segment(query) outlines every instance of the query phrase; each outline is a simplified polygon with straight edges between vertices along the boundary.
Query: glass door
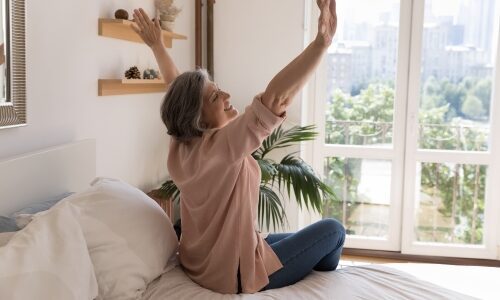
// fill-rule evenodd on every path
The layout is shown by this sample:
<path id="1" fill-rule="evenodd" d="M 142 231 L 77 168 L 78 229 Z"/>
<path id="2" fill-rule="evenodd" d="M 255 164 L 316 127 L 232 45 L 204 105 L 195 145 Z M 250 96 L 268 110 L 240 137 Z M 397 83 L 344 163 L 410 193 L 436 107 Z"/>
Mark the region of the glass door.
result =
<path id="1" fill-rule="evenodd" d="M 321 124 L 321 136 L 315 144 L 314 163 L 316 170 L 321 170 L 327 183 L 332 187 L 338 198 L 324 204 L 322 218 L 334 217 L 345 225 L 348 236 L 345 247 L 387 250 L 400 250 L 400 239 L 401 201 L 403 181 L 405 123 L 408 65 L 404 63 L 409 57 L 410 6 L 408 1 L 392 0 L 353 0 L 336 2 L 339 21 L 336 35 L 316 80 L 316 101 L 315 118 L 316 124 Z"/>
<path id="2" fill-rule="evenodd" d="M 405 203 L 403 251 L 409 253 L 450 256 L 487 257 L 494 258 L 496 252 L 495 239 L 495 217 L 499 211 L 494 196 L 494 184 L 499 182 L 493 167 L 495 162 L 493 141 L 499 138 L 500 131 L 492 125 L 499 114 L 492 114 L 495 104 L 493 100 L 497 63 L 498 8 L 494 0 L 419 0 L 414 2 L 414 11 L 412 38 L 412 49 L 420 49 L 412 54 L 410 72 L 409 117 L 406 148 L 407 156 L 405 170 Z"/>

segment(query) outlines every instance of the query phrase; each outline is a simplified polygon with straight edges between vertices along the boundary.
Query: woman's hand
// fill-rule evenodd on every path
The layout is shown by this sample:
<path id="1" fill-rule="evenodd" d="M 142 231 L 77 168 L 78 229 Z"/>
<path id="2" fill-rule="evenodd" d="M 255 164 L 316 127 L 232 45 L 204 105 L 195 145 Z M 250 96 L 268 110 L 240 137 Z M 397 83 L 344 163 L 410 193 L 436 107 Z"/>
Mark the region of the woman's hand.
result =
<path id="1" fill-rule="evenodd" d="M 137 33 L 148 46 L 152 48 L 159 47 L 164 47 L 162 33 L 161 28 L 159 22 L 159 18 L 156 18 L 154 22 L 150 19 L 145 11 L 141 7 L 139 10 L 135 9 L 133 14 L 135 22 L 132 26 L 133 30 Z"/>
<path id="2" fill-rule="evenodd" d="M 331 44 L 337 28 L 336 0 L 317 0 L 317 4 L 320 10 L 320 14 L 318 22 L 318 32 L 315 41 L 318 44 L 324 47 L 328 47 Z"/>
<path id="3" fill-rule="evenodd" d="M 276 75 L 271 80 L 262 96 L 262 103 L 277 116 L 281 116 L 285 111 L 295 97 L 307 82 L 316 69 L 331 43 L 336 32 L 337 26 L 336 4 L 335 0 L 316 0 L 321 12 L 318 23 L 318 33 L 314 41 L 298 56 Z"/>

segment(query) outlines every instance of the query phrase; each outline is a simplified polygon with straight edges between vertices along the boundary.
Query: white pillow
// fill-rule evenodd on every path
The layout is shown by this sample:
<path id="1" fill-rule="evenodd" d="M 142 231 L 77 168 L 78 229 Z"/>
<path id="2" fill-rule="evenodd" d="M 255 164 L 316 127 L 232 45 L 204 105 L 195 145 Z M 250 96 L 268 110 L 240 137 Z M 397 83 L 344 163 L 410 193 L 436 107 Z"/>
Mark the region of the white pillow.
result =
<path id="1" fill-rule="evenodd" d="M 18 300 L 33 299 L 66 299 L 70 300 L 77 299 L 87 300 L 97 298 L 98 286 L 83 234 L 79 224 L 76 219 L 78 212 L 69 202 L 57 208 L 36 216 L 32 222 L 24 229 L 17 232 L 5 246 L 0 248 L 0 299 Z"/>
<path id="2" fill-rule="evenodd" d="M 36 214 L 18 214 L 14 216 L 14 219 L 16 224 L 19 229 L 23 229 L 25 227 L 31 222 L 35 215 Z"/>
<path id="3" fill-rule="evenodd" d="M 4 232 L 0 233 L 0 247 L 5 246 L 13 236 L 16 232 Z"/>
<path id="4" fill-rule="evenodd" d="M 118 180 L 102 178 L 96 178 L 88 190 L 68 197 L 62 203 L 67 201 L 80 208 L 81 213 L 78 218 L 84 234 L 99 286 L 99 299 L 140 299 L 148 284 L 166 270 L 168 260 L 175 255 L 178 245 L 178 241 L 171 222 L 166 214 L 156 202 L 138 189 Z"/>

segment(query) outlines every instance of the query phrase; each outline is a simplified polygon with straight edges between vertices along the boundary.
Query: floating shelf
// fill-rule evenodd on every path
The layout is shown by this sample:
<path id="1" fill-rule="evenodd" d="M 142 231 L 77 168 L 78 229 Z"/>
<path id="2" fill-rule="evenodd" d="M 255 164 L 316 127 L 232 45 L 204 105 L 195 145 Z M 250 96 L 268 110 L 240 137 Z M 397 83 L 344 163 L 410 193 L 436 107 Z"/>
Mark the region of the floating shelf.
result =
<path id="1" fill-rule="evenodd" d="M 100 18 L 98 21 L 98 34 L 102 36 L 124 40 L 140 43 L 144 43 L 140 37 L 131 27 L 134 22 L 126 20 L 114 19 L 106 19 Z M 162 30 L 165 47 L 170 48 L 172 47 L 172 39 L 181 39 L 185 40 L 188 37 L 168 31 Z"/>
<path id="2" fill-rule="evenodd" d="M 131 94 L 154 93 L 161 93 L 167 91 L 167 86 L 163 80 L 153 79 L 98 79 L 98 96 L 118 95 Z"/>

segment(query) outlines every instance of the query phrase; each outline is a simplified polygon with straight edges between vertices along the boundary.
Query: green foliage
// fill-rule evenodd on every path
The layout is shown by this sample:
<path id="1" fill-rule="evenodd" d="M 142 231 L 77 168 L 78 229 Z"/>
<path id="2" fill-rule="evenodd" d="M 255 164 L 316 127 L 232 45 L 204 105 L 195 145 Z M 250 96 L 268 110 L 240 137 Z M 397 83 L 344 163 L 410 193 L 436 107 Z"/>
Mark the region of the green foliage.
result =
<path id="1" fill-rule="evenodd" d="M 332 98 L 328 101 L 326 117 L 326 142 L 330 144 L 339 144 L 362 145 L 391 142 L 392 138 L 392 127 L 388 127 L 393 119 L 394 93 L 394 89 L 387 85 L 379 83 L 370 85 L 358 95 L 352 96 L 343 93 L 339 90 L 334 91 Z M 381 141 L 380 134 L 381 132 L 385 132 Z"/>
<path id="2" fill-rule="evenodd" d="M 423 83 L 419 119 L 421 125 L 420 140 L 420 147 L 426 149 L 441 149 L 475 151 L 487 149 L 487 131 L 481 129 L 477 124 L 467 120 L 485 121 L 489 118 L 491 95 L 491 79 L 465 78 L 457 83 L 430 77 Z M 442 217 L 450 219 L 449 227 L 432 227 L 420 226 L 418 231 L 435 233 L 440 237 L 432 241 L 423 236 L 420 240 L 442 242 L 458 242 L 480 244 L 483 240 L 483 228 L 486 170 L 485 166 L 426 163 L 422 163 L 420 180 L 421 192 L 440 200 L 438 212 Z M 381 123 L 393 121 L 394 91 L 393 87 L 377 83 L 369 85 L 357 95 L 351 96 L 336 90 L 329 100 L 326 115 L 326 143 L 360 145 L 387 143 L 392 141 L 373 136 L 380 133 Z M 362 201 L 358 195 L 358 189 L 362 159 L 332 157 L 325 160 L 326 183 L 340 199 L 334 198 L 324 202 L 324 216 L 333 217 L 344 220 L 346 228 L 350 231 L 349 224 L 358 220 L 350 220 L 351 214 Z M 391 138 L 391 130 L 386 134 Z"/>
<path id="3" fill-rule="evenodd" d="M 473 95 L 467 95 L 466 99 L 462 105 L 461 109 L 464 115 L 469 118 L 474 120 L 478 120 L 482 117 L 483 117 L 485 113 L 485 109 L 483 108 L 483 104 L 479 98 Z"/>
<path id="4" fill-rule="evenodd" d="M 270 223 L 277 227 L 284 227 L 287 223 L 287 219 L 284 207 L 279 196 L 275 192 L 272 187 L 266 184 L 261 184 L 259 192 L 258 215 L 259 225 L 262 226 L 266 223 L 268 228 Z"/>
<path id="5" fill-rule="evenodd" d="M 315 126 L 311 125 L 302 127 L 300 126 L 295 126 L 287 130 L 284 130 L 281 125 L 273 131 L 263 142 L 261 147 L 255 151 L 252 155 L 256 160 L 261 159 L 274 149 L 285 148 L 290 146 L 297 142 L 308 141 L 314 140 L 318 134 L 314 130 Z"/>
<path id="6" fill-rule="evenodd" d="M 350 228 L 351 222 L 351 215 L 359 205 L 360 200 L 357 193 L 361 171 L 362 159 L 355 159 L 335 157 L 330 157 L 325 159 L 325 172 L 326 176 L 325 180 L 325 184 L 331 187 L 335 195 L 339 195 L 339 197 L 331 199 L 325 199 L 323 214 L 324 217 L 333 217 L 339 220 L 344 220 L 346 228 L 348 234 L 357 234 Z"/>
<path id="7" fill-rule="evenodd" d="M 343 93 L 339 90 L 335 91 L 327 109 L 327 121 L 335 121 L 339 120 L 350 121 L 362 121 L 385 122 L 392 122 L 393 116 L 394 89 L 386 85 L 378 84 L 371 84 L 357 96 L 351 96 Z"/>
<path id="8" fill-rule="evenodd" d="M 266 157 L 273 149 L 285 148 L 294 145 L 295 143 L 314 140 L 318 133 L 314 131 L 315 126 L 311 125 L 307 126 L 295 126 L 285 131 L 281 125 L 273 131 L 263 142 L 260 148 L 255 151 L 252 155 L 254 159 L 258 162 L 261 169 L 261 181 L 259 203 L 259 226 L 269 228 L 271 224 L 275 228 L 281 228 L 285 225 L 286 215 L 283 207 L 274 203 L 280 198 L 272 195 L 272 188 L 276 188 L 281 193 L 286 190 L 288 197 L 292 198 L 292 191 L 298 204 L 301 208 L 305 207 L 320 212 L 323 206 L 323 198 L 327 201 L 335 198 L 335 195 L 328 185 L 324 184 L 309 165 L 293 153 L 287 155 L 278 163 L 271 159 Z"/>
<path id="9" fill-rule="evenodd" d="M 492 88 L 492 84 L 491 80 L 483 79 L 478 81 L 476 85 L 471 89 L 471 94 L 478 98 L 480 100 L 485 111 L 484 115 L 487 117 L 490 111 L 491 96 Z"/>
<path id="10" fill-rule="evenodd" d="M 482 230 L 483 226 L 486 171 L 485 166 L 473 165 L 453 164 L 422 163 L 421 188 L 423 192 L 440 200 L 440 204 L 439 213 L 444 217 L 449 218 L 450 225 L 455 225 L 451 228 L 442 229 L 441 239 L 432 241 L 441 242 L 459 242 L 477 244 L 482 243 Z M 427 241 L 424 237 L 422 240 Z"/>
<path id="11" fill-rule="evenodd" d="M 443 122 L 448 123 L 456 117 L 464 117 L 476 120 L 487 120 L 489 116 L 491 97 L 491 80 L 467 77 L 456 83 L 451 82 L 447 79 L 439 80 L 433 77 L 429 77 L 424 83 L 421 102 L 421 109 L 428 110 L 445 106 L 449 106 Z"/>

